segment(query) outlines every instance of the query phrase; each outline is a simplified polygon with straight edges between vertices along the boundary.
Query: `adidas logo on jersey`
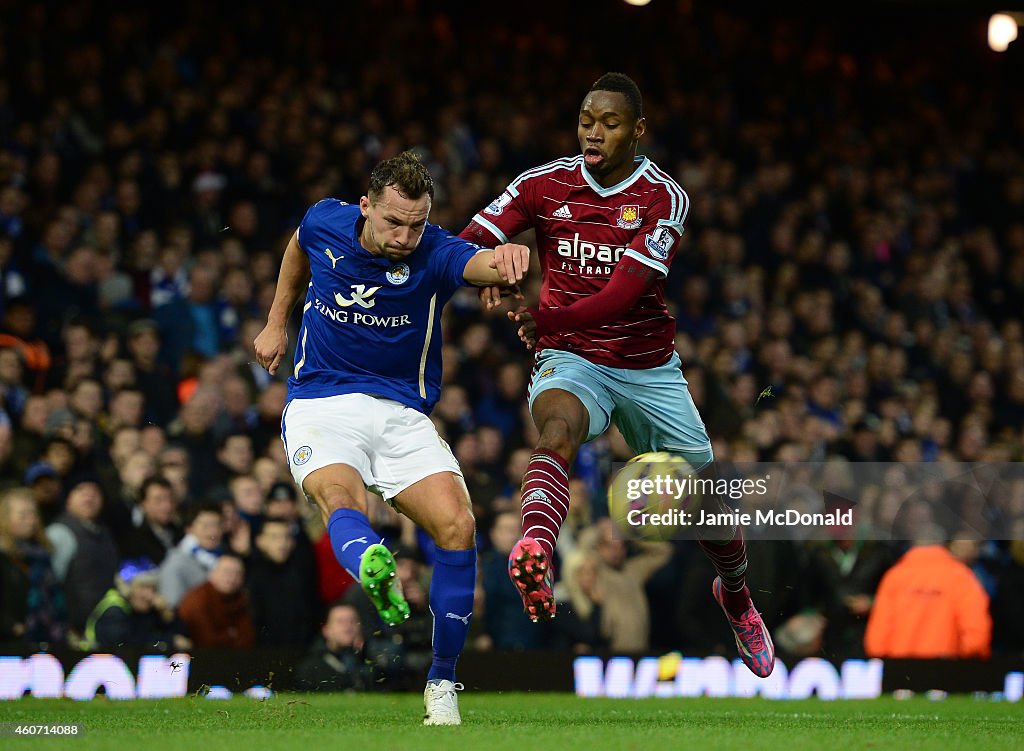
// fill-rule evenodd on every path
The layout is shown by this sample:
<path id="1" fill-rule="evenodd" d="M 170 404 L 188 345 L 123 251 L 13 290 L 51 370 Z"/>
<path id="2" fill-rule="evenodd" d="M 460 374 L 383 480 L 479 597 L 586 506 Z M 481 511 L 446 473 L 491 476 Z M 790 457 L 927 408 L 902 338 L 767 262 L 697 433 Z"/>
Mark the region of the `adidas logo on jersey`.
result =
<path id="1" fill-rule="evenodd" d="M 565 203 L 560 208 L 553 212 L 552 216 L 559 218 L 568 219 L 572 218 L 572 214 L 569 208 Z"/>

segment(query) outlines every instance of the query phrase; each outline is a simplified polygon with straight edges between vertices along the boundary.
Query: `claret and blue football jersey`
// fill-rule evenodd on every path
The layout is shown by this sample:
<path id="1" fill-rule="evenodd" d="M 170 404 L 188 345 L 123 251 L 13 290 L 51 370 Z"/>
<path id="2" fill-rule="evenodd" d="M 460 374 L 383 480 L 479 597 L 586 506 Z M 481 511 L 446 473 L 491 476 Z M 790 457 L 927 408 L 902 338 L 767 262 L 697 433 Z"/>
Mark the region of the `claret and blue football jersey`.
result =
<path id="1" fill-rule="evenodd" d="M 439 321 L 444 306 L 459 286 L 464 286 L 463 270 L 480 247 L 450 234 L 441 227 L 427 223 L 418 249 L 398 263 L 372 254 L 360 245 L 361 213 L 358 206 L 326 198 L 309 208 L 298 230 L 298 243 L 309 258 L 311 272 L 295 354 L 293 375 L 288 381 L 288 399 L 315 398 L 350 393 L 365 393 L 389 398 L 428 414 L 440 396 L 442 340 Z"/>
<path id="2" fill-rule="evenodd" d="M 489 205 L 476 215 L 460 236 L 490 247 L 534 227 L 543 282 L 538 306 L 543 310 L 563 308 L 603 290 L 620 259 L 627 256 L 655 271 L 660 277 L 620 319 L 590 329 L 552 333 L 539 338 L 538 353 L 548 348 L 572 352 L 596 364 L 619 368 L 638 369 L 662 366 L 674 355 L 676 326 L 666 303 L 665 280 L 679 246 L 690 204 L 687 194 L 672 178 L 646 157 L 636 156 L 634 172 L 619 184 L 606 188 L 599 185 L 586 168 L 582 154 L 553 161 L 522 173 Z"/>

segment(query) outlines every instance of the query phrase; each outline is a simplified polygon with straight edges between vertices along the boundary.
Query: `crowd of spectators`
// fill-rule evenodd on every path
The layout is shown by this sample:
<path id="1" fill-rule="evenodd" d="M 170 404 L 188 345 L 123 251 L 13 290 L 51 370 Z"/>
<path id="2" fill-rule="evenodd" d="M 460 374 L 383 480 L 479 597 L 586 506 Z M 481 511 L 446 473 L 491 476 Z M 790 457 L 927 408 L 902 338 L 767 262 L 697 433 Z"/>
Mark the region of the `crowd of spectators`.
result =
<path id="1" fill-rule="evenodd" d="M 471 17 L 371 0 L 353 14 L 315 1 L 300 8 L 239 7 L 229 29 L 211 4 L 96 11 L 92 4 L 6 3 L 0 30 L 0 481 L 0 640 L 76 646 L 126 558 L 152 561 L 159 608 L 176 608 L 180 635 L 201 645 L 318 644 L 302 672 L 308 682 L 366 688 L 402 658 L 412 665 L 431 640 L 423 585 L 431 560 L 429 541 L 380 503 L 375 522 L 398 546 L 413 617 L 392 640 L 331 554 L 318 520 L 291 481 L 279 436 L 288 366 L 274 379 L 254 364 L 250 344 L 265 322 L 283 247 L 308 205 L 328 195 L 355 202 L 375 161 L 415 147 L 437 181 L 431 220 L 457 232 L 521 170 L 576 151 L 574 115 L 583 93 L 603 71 L 621 68 L 641 83 L 649 127 L 640 147 L 688 189 L 693 208 L 667 285 L 685 374 L 721 459 L 768 461 L 1020 462 L 1024 451 L 1024 107 L 1011 84 L 1021 57 L 988 58 L 956 18 L 937 19 L 913 39 L 863 31 L 867 22 L 769 18 L 670 2 L 658 15 L 616 7 L 609 22 L 630 30 L 619 40 L 558 10 L 523 28 L 478 28 Z M 527 624 L 503 566 L 518 529 L 518 487 L 536 435 L 524 401 L 531 360 L 502 316 L 484 315 L 471 289 L 458 294 L 446 312 L 444 391 L 432 417 L 463 466 L 480 528 L 481 574 L 471 648 L 732 652 L 731 635 L 710 596 L 711 570 L 693 543 L 625 545 L 602 519 L 610 465 L 633 454 L 614 432 L 585 447 L 574 466 L 571 513 L 559 547 L 561 618 L 539 629 Z M 757 602 L 791 654 L 859 654 L 878 583 L 906 545 L 851 539 L 751 544 L 750 582 Z M 990 600 L 996 652 L 1024 651 L 1024 550 L 1019 543 L 978 539 L 958 556 L 978 574 Z M 1024 491 L 999 499 L 1003 536 L 1024 541 Z"/>

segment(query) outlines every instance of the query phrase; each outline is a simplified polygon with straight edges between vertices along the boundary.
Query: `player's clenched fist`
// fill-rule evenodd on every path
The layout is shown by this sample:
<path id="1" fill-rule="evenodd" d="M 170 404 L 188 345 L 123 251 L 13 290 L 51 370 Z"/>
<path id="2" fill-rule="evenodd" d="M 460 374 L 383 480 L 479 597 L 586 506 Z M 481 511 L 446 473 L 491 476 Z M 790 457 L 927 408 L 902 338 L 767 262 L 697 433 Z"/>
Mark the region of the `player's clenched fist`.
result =
<path id="1" fill-rule="evenodd" d="M 529 248 L 525 245 L 510 243 L 495 246 L 490 266 L 496 269 L 502 280 L 517 285 L 526 275 L 529 265 Z"/>
<path id="2" fill-rule="evenodd" d="M 267 325 L 254 340 L 254 349 L 257 362 L 260 366 L 265 368 L 270 374 L 274 375 L 287 349 L 288 340 L 287 333 L 284 327 L 271 326 Z"/>
<path id="3" fill-rule="evenodd" d="M 533 350 L 536 344 L 537 336 L 536 323 L 531 313 L 525 308 L 521 308 L 516 311 L 509 311 L 508 314 L 509 319 L 517 323 L 521 324 L 517 332 L 521 340 L 528 350 Z"/>

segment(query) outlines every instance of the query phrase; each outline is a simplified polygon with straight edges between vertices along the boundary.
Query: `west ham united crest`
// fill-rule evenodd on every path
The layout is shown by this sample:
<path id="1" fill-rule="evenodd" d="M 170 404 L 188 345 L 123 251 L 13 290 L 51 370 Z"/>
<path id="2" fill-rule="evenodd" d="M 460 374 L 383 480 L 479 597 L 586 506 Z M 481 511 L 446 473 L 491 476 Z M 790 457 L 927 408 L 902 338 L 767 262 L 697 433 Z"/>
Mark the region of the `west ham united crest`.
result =
<path id="1" fill-rule="evenodd" d="M 619 215 L 616 221 L 617 226 L 624 229 L 636 229 L 641 225 L 640 210 L 639 205 L 625 205 L 620 207 Z"/>

